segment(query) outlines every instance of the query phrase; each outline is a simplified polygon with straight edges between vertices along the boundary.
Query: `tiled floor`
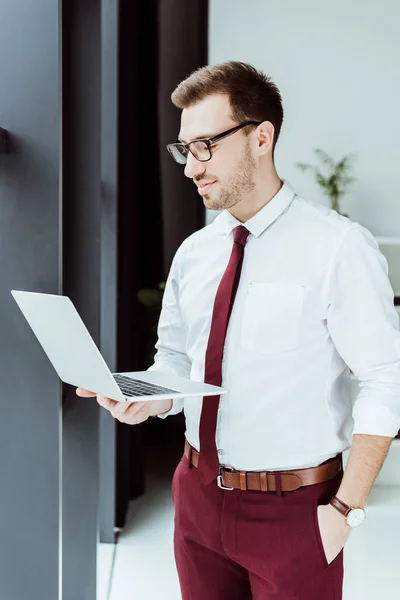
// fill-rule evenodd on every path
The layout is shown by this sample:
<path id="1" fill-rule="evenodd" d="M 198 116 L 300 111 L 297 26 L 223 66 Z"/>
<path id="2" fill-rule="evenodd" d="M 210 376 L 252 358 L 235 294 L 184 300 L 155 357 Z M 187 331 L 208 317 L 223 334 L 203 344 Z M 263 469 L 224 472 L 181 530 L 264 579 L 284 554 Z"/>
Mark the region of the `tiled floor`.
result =
<path id="1" fill-rule="evenodd" d="M 148 469 L 148 491 L 145 496 L 131 502 L 126 527 L 116 546 L 101 544 L 99 548 L 98 575 L 98 600 L 179 600 L 180 595 L 172 548 L 173 524 L 173 508 L 170 491 L 172 468 L 161 475 L 154 469 Z M 388 600 L 400 597 L 400 491 L 398 487 L 375 487 L 371 494 L 368 507 L 368 519 L 364 526 L 352 533 L 346 548 L 344 594 L 344 600 Z"/>

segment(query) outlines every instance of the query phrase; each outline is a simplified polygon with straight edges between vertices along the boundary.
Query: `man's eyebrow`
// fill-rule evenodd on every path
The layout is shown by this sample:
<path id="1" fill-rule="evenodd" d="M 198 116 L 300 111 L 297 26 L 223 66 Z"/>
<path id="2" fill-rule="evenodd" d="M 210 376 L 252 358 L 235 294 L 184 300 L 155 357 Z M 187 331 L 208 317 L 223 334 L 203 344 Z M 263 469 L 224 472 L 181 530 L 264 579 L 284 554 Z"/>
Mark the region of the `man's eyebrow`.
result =
<path id="1" fill-rule="evenodd" d="M 209 139 L 216 136 L 215 135 L 215 134 L 201 134 L 192 139 L 195 140 Z M 178 136 L 178 141 L 182 143 L 188 143 L 179 137 Z"/>

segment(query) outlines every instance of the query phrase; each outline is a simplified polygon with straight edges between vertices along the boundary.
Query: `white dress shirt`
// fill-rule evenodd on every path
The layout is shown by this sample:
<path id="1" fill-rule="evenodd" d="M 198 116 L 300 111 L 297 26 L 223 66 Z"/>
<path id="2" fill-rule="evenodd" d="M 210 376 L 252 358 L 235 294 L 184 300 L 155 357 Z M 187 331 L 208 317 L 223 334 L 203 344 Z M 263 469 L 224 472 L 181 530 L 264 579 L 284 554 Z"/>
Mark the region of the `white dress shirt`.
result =
<path id="1" fill-rule="evenodd" d="M 253 217 L 244 224 L 250 232 L 245 248 L 241 277 L 227 332 L 222 367 L 222 385 L 229 392 L 220 399 L 216 436 L 220 464 L 240 470 L 254 471 L 300 468 L 314 466 L 350 447 L 353 433 L 395 436 L 400 428 L 400 344 L 399 317 L 394 306 L 394 293 L 388 278 L 387 262 L 374 237 L 367 229 L 326 207 L 299 197 L 286 181 L 277 195 Z M 227 211 L 223 211 L 209 224 L 186 239 L 175 254 L 166 285 L 158 330 L 157 354 L 150 370 L 171 371 L 198 381 L 204 380 L 205 357 L 215 295 L 231 254 L 234 228 L 242 224 Z M 203 398 L 174 400 L 172 409 L 165 416 L 185 410 L 186 438 L 199 451 L 199 423 Z M 353 408 L 350 368 L 359 380 L 359 392 Z"/>

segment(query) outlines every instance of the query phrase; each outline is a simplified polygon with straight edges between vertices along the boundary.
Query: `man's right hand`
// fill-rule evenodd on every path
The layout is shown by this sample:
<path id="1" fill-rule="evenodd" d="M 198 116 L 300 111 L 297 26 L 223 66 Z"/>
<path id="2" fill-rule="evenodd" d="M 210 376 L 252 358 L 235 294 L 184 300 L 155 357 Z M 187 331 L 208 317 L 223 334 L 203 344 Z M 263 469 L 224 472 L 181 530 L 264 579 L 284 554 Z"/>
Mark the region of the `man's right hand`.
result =
<path id="1" fill-rule="evenodd" d="M 157 400 L 141 402 L 119 402 L 86 390 L 77 387 L 76 394 L 81 397 L 93 397 L 97 396 L 97 402 L 109 411 L 113 417 L 123 423 L 135 425 L 145 421 L 151 416 L 155 416 L 168 411 L 172 408 L 172 400 Z"/>

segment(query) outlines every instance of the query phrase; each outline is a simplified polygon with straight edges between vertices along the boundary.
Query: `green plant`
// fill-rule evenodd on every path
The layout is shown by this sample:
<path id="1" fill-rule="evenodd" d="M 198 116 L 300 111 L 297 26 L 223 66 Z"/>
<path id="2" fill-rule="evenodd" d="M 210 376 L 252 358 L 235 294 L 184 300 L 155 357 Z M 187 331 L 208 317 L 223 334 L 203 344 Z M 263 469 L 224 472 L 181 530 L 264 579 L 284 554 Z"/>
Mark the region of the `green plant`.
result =
<path id="1" fill-rule="evenodd" d="M 317 184 L 322 188 L 323 192 L 329 197 L 331 208 L 344 216 L 349 216 L 340 212 L 340 207 L 339 202 L 342 196 L 347 192 L 349 187 L 355 180 L 350 174 L 353 164 L 354 154 L 347 155 L 337 162 L 323 150 L 319 149 L 314 150 L 317 157 L 328 170 L 327 174 L 322 173 L 318 166 L 300 162 L 295 165 L 304 172 L 311 171 L 314 173 Z"/>
<path id="2" fill-rule="evenodd" d="M 146 366 L 148 367 L 153 364 L 155 352 L 155 344 L 157 341 L 157 329 L 159 317 L 162 305 L 162 300 L 166 282 L 164 281 L 159 284 L 157 289 L 147 288 L 142 289 L 137 292 L 137 297 L 140 303 L 145 307 L 149 321 L 145 324 L 148 331 L 148 337 L 146 347 Z"/>

